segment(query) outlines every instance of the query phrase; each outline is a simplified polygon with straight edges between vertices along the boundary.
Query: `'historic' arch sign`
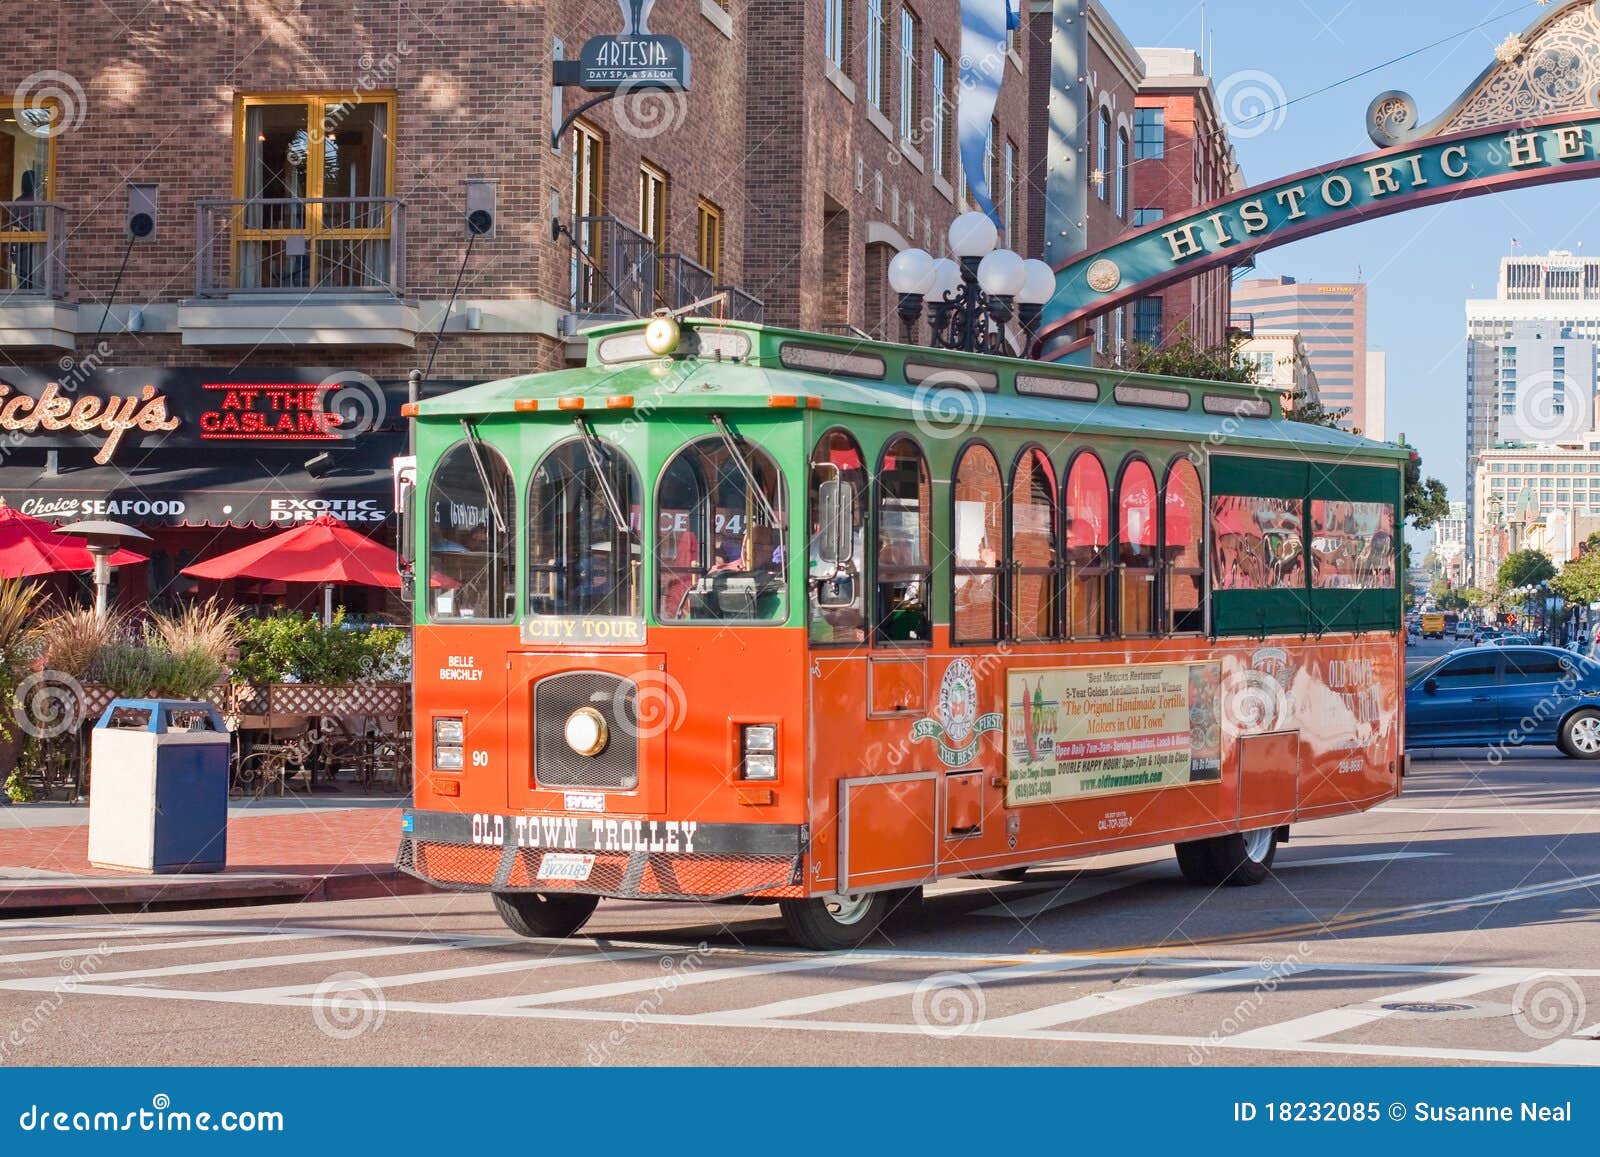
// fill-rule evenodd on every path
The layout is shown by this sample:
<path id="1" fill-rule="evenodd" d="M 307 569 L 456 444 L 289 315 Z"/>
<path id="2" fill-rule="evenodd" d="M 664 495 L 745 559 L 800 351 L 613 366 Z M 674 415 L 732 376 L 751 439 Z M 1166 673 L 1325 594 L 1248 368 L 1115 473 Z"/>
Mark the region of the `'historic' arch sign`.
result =
<path id="1" fill-rule="evenodd" d="M 1037 341 L 1059 358 L 1084 349 L 1086 339 L 1073 340 L 1078 324 L 1209 269 L 1240 264 L 1256 252 L 1360 221 L 1430 204 L 1545 183 L 1600 176 L 1600 1 L 1573 0 L 1533 24 L 1527 39 L 1513 35 L 1497 52 L 1497 59 L 1441 118 L 1418 128 L 1415 104 L 1402 92 L 1385 92 L 1371 103 L 1367 127 L 1375 142 L 1392 146 L 1251 188 L 1177 218 L 1165 220 L 1057 266 L 1057 289 L 1047 308 Z"/>

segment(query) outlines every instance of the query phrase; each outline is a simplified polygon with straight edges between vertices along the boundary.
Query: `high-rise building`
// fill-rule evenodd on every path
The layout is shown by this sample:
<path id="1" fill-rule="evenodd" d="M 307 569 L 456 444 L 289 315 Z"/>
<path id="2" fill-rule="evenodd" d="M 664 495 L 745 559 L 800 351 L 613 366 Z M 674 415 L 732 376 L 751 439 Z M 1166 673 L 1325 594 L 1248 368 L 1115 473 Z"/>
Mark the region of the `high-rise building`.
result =
<path id="1" fill-rule="evenodd" d="M 1465 502 L 1457 500 L 1449 502 L 1449 515 L 1436 522 L 1433 552 L 1439 562 L 1442 576 L 1454 586 L 1464 585 L 1468 569 L 1467 508 Z"/>
<path id="2" fill-rule="evenodd" d="M 1473 572 L 1468 579 L 1481 585 L 1492 582 L 1492 573 L 1482 573 L 1481 564 L 1493 551 L 1487 541 L 1492 526 L 1483 519 L 1486 495 L 1479 492 L 1484 454 L 1500 444 L 1546 448 L 1556 459 L 1576 451 L 1600 450 L 1600 437 L 1593 436 L 1596 343 L 1600 343 L 1600 260 L 1558 250 L 1545 254 L 1502 258 L 1494 298 L 1470 299 L 1465 303 L 1467 336 L 1466 495 Z"/>
<path id="3" fill-rule="evenodd" d="M 1366 376 L 1365 399 L 1363 407 L 1364 421 L 1360 428 L 1367 437 L 1377 440 L 1386 440 L 1387 354 L 1381 351 L 1369 351 L 1366 356 Z"/>
<path id="4" fill-rule="evenodd" d="M 1369 390 L 1365 284 L 1300 282 L 1290 277 L 1243 279 L 1233 286 L 1233 317 L 1249 329 L 1292 329 L 1301 332 L 1312 368 L 1316 374 L 1324 407 L 1350 410 L 1344 424 L 1371 437 L 1383 437 L 1383 401 L 1374 404 Z"/>

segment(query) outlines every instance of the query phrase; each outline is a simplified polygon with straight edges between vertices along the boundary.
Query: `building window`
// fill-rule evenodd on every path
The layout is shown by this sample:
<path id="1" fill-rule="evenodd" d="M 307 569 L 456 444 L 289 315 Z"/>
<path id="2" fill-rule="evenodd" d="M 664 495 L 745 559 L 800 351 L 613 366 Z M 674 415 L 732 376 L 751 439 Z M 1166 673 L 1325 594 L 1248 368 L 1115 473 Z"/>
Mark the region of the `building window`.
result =
<path id="1" fill-rule="evenodd" d="M 639 180 L 639 209 L 638 228 L 641 233 L 655 242 L 657 253 L 663 253 L 667 246 L 667 189 L 668 179 L 666 173 L 645 161 L 640 167 Z"/>
<path id="2" fill-rule="evenodd" d="M 290 97 L 239 96 L 236 105 L 235 197 L 246 203 L 233 230 L 235 288 L 364 288 L 394 284 L 392 239 L 393 207 L 387 200 L 392 187 L 394 154 L 390 137 L 395 97 L 379 95 L 310 95 Z"/>
<path id="3" fill-rule="evenodd" d="M 825 0 L 825 53 L 829 62 L 842 72 L 846 72 L 846 25 L 847 19 L 846 0 Z"/>
<path id="4" fill-rule="evenodd" d="M 1006 243 L 1013 248 L 1021 248 L 1017 245 L 1014 227 L 1016 218 L 1015 212 L 1016 176 L 1018 165 L 1017 145 L 1008 139 L 1005 144 L 1003 166 L 1001 210 Z"/>
<path id="5" fill-rule="evenodd" d="M 1158 223 L 1164 219 L 1165 210 L 1160 208 L 1145 207 L 1133 209 L 1132 224 L 1137 227 L 1142 227 Z"/>
<path id="6" fill-rule="evenodd" d="M 999 155 L 997 151 L 1000 130 L 998 119 L 992 121 L 985 141 L 984 170 L 988 184 L 988 189 L 991 200 L 1000 192 Z"/>
<path id="7" fill-rule="evenodd" d="M 1138 298 L 1134 303 L 1134 340 L 1142 345 L 1159 346 L 1163 339 L 1162 325 L 1163 299 L 1158 295 Z"/>
<path id="8" fill-rule="evenodd" d="M 571 158 L 570 202 L 574 216 L 573 229 L 574 243 L 570 258 L 570 287 L 575 308 L 581 311 L 604 296 L 605 290 L 599 274 L 601 255 L 596 250 L 602 242 L 599 225 L 596 219 L 603 215 L 604 155 L 603 141 L 598 132 L 582 122 L 576 122 L 570 132 Z"/>
<path id="9" fill-rule="evenodd" d="M 698 204 L 698 262 L 717 280 L 721 280 L 722 230 L 722 215 L 719 207 L 702 199 Z"/>
<path id="10" fill-rule="evenodd" d="M 919 72 L 917 63 L 921 55 L 921 40 L 920 21 L 909 8 L 902 8 L 900 26 L 900 134 L 903 139 L 914 144 L 920 144 L 919 126 L 921 117 Z"/>
<path id="11" fill-rule="evenodd" d="M 1127 220 L 1129 215 L 1130 189 L 1130 165 L 1129 156 L 1130 146 L 1128 134 L 1125 130 L 1118 130 L 1116 154 L 1116 178 L 1117 182 L 1116 211 L 1120 219 Z"/>
<path id="12" fill-rule="evenodd" d="M 934 96 L 931 137 L 929 144 L 931 169 L 935 176 L 948 178 L 950 112 L 952 103 L 950 91 L 950 59 L 942 50 L 935 48 L 932 59 L 932 84 Z"/>
<path id="13" fill-rule="evenodd" d="M 884 75 L 887 64 L 887 38 L 882 0 L 867 0 L 867 61 L 866 84 L 868 101 L 881 111 L 885 106 Z"/>
<path id="14" fill-rule="evenodd" d="M 1165 114 L 1162 108 L 1136 108 L 1135 113 L 1135 127 L 1134 150 L 1136 159 L 1162 158 L 1165 154 Z"/>
<path id="15" fill-rule="evenodd" d="M 1096 193 L 1102 201 L 1110 201 L 1114 175 L 1111 170 L 1111 151 L 1112 123 L 1109 111 L 1103 108 L 1099 111 L 1098 124 L 1098 138 L 1096 144 Z"/>
<path id="16" fill-rule="evenodd" d="M 58 104 L 2 106 L 6 114 L 0 126 L 0 232 L 4 233 L 6 244 L 0 247 L 0 291 L 38 294 L 52 288 L 48 283 L 49 273 L 47 212 L 33 203 L 50 201 L 54 194 L 55 122 L 64 114 Z"/>

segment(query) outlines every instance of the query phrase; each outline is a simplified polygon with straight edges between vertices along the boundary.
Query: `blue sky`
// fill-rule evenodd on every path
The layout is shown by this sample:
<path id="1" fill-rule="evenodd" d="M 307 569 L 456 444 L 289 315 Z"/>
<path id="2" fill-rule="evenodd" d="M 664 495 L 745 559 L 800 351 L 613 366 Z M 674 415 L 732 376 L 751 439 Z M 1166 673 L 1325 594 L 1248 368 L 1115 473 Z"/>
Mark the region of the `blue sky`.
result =
<path id="1" fill-rule="evenodd" d="M 1212 50 L 1209 69 L 1221 93 L 1280 92 L 1293 104 L 1268 118 L 1245 121 L 1235 139 L 1247 182 L 1252 184 L 1373 149 L 1362 124 L 1371 97 L 1387 89 L 1404 89 L 1416 98 L 1424 122 L 1441 113 L 1492 59 L 1495 46 L 1546 11 L 1531 0 L 1209 0 L 1103 0 L 1134 45 L 1199 48 L 1203 6 Z M 1402 434 L 1422 452 L 1424 471 L 1445 481 L 1453 499 L 1464 495 L 1465 298 L 1492 296 L 1499 261 L 1517 238 L 1527 253 L 1580 247 L 1600 253 L 1600 187 L 1581 181 L 1415 210 L 1268 251 L 1257 258 L 1260 275 L 1286 275 L 1309 281 L 1366 281 L 1370 347 L 1388 353 L 1388 437 Z M 1311 93 L 1486 21 L 1488 25 L 1317 96 Z"/>

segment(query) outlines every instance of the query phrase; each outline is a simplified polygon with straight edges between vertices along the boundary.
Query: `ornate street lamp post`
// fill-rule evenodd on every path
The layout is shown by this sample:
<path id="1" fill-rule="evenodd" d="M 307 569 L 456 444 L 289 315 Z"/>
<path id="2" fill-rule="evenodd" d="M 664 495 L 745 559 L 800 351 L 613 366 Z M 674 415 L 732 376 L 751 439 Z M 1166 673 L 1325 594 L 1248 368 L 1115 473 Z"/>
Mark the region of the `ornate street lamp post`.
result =
<path id="1" fill-rule="evenodd" d="M 1053 269 L 1041 260 L 1026 260 L 1010 250 L 997 248 L 998 230 L 986 214 L 972 210 L 957 217 L 948 232 L 949 247 L 956 259 L 934 258 L 921 248 L 898 253 L 889 266 L 890 287 L 896 294 L 906 343 L 915 343 L 918 323 L 926 307 L 932 347 L 1008 356 L 1013 352 L 1006 338 L 1006 326 L 1015 319 L 1021 325 L 1024 347 L 1038 327 L 1043 307 L 1056 288 Z"/>

